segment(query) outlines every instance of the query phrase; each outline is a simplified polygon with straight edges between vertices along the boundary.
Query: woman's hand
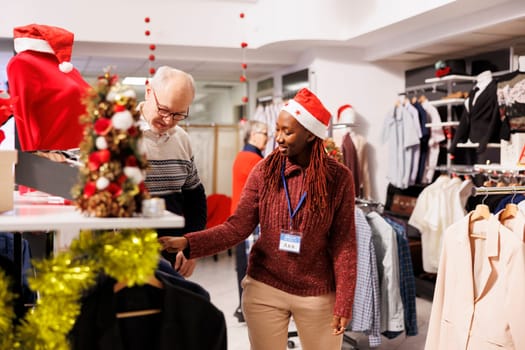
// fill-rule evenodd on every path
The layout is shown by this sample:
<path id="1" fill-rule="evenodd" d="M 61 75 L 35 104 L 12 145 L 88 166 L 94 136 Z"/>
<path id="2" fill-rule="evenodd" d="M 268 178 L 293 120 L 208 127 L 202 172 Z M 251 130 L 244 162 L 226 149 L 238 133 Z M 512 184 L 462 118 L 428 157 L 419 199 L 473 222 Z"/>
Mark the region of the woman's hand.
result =
<path id="1" fill-rule="evenodd" d="M 330 326 L 332 327 L 333 331 L 333 335 L 339 335 L 343 334 L 350 320 L 344 317 L 336 316 L 334 315 Z"/>
<path id="2" fill-rule="evenodd" d="M 187 278 L 191 276 L 196 266 L 196 260 L 194 259 L 186 259 L 182 251 L 179 251 L 176 256 L 176 259 L 173 267 L 177 271 L 184 277 Z"/>
<path id="3" fill-rule="evenodd" d="M 162 249 L 167 251 L 171 253 L 175 253 L 180 251 L 186 249 L 188 245 L 188 240 L 184 237 L 180 237 L 164 236 L 158 238 L 159 243 L 162 245 Z"/>

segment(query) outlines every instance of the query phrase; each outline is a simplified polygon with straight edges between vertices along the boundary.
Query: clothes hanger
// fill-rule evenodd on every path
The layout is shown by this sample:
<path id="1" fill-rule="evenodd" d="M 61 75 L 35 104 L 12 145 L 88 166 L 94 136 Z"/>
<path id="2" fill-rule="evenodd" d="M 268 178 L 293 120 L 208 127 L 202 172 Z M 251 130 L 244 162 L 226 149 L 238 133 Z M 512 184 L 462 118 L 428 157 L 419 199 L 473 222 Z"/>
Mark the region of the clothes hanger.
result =
<path id="1" fill-rule="evenodd" d="M 160 309 L 146 309 L 142 310 L 130 311 L 116 313 L 116 318 L 119 319 L 135 317 L 151 315 L 160 313 L 163 311 Z M 163 289 L 164 287 L 161 281 L 154 276 L 150 276 L 146 282 L 146 284 L 150 285 L 159 289 Z M 114 293 L 116 293 L 121 290 L 127 287 L 127 282 L 123 281 L 120 281 L 115 284 L 113 289 Z"/>
<path id="2" fill-rule="evenodd" d="M 519 210 L 518 206 L 514 203 L 515 195 L 516 197 L 516 191 L 514 187 L 513 189 L 513 195 L 511 199 L 511 202 L 507 204 L 506 205 L 504 209 L 501 213 L 499 217 L 499 222 L 503 222 L 508 219 L 515 218 Z"/>
<path id="3" fill-rule="evenodd" d="M 470 217 L 470 222 L 469 227 L 470 237 L 484 239 L 486 239 L 485 235 L 477 234 L 473 232 L 473 225 L 475 221 L 483 220 L 487 220 L 489 219 L 491 215 L 489 207 L 485 204 L 484 203 L 485 200 L 488 196 L 488 192 L 483 199 L 481 204 L 478 204 L 475 208 Z"/>

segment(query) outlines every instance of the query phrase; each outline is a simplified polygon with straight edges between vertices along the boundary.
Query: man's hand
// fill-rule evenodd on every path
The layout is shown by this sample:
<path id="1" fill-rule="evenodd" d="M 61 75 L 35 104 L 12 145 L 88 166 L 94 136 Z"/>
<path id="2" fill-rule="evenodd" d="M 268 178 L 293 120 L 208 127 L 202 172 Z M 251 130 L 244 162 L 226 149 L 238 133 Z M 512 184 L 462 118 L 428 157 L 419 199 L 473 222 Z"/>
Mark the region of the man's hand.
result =
<path id="1" fill-rule="evenodd" d="M 177 255 L 176 254 L 176 259 L 174 265 L 174 269 L 180 273 L 183 277 L 187 278 L 191 276 L 196 266 L 196 260 L 194 259 L 186 259 L 182 251 L 179 251 Z"/>
<path id="2" fill-rule="evenodd" d="M 349 319 L 342 317 L 336 316 L 334 315 L 330 326 L 332 327 L 333 331 L 333 335 L 339 335 L 343 334 L 349 322 Z"/>
<path id="3" fill-rule="evenodd" d="M 162 246 L 162 249 L 172 253 L 178 252 L 187 248 L 188 244 L 188 242 L 186 238 L 182 237 L 162 236 L 164 237 L 159 237 L 158 240 Z"/>

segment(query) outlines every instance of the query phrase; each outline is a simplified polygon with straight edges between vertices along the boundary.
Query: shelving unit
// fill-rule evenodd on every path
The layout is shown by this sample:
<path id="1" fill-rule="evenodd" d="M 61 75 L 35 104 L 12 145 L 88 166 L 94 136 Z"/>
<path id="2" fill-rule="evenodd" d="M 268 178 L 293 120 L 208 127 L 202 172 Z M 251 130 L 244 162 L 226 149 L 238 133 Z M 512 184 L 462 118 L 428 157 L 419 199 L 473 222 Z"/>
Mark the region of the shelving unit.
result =
<path id="1" fill-rule="evenodd" d="M 447 94 L 451 94 L 456 83 L 461 82 L 475 82 L 477 78 L 472 76 L 458 75 L 449 75 L 444 77 L 436 78 L 430 78 L 425 80 L 425 83 L 430 84 L 436 84 L 436 87 L 439 86 L 445 85 L 446 87 Z M 446 122 L 442 122 L 441 126 L 445 126 L 454 127 L 459 125 L 459 121 L 453 121 L 452 108 L 454 106 L 460 105 L 464 104 L 465 99 L 461 98 L 449 98 L 451 99 L 444 98 L 446 99 L 435 100 L 430 102 L 434 107 L 446 106 L 447 108 Z M 447 169 L 450 169 L 451 165 L 451 161 L 450 157 L 447 157 L 446 164 Z M 447 149 L 450 147 L 452 140 L 449 138 L 447 138 Z"/>

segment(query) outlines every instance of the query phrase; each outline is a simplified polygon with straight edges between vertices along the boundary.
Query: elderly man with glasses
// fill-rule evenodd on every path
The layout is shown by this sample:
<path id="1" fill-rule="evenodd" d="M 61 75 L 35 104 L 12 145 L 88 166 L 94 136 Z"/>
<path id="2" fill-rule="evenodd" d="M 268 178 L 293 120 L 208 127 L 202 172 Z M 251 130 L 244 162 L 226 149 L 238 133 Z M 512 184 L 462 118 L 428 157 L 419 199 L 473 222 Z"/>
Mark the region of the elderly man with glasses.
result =
<path id="1" fill-rule="evenodd" d="M 143 144 L 149 164 L 145 184 L 152 196 L 164 198 L 167 210 L 185 217 L 185 227 L 181 229 L 157 229 L 159 236 L 180 236 L 186 233 L 204 229 L 206 224 L 206 196 L 204 188 L 200 180 L 194 160 L 188 134 L 177 124 L 188 117 L 189 107 L 195 97 L 195 85 L 192 76 L 182 71 L 165 66 L 159 68 L 153 78 L 147 83 L 145 93 L 145 101 L 139 104 L 141 115 L 141 128 L 143 132 Z M 195 267 L 195 261 L 186 259 L 181 252 L 174 254 L 163 252 L 164 255 L 181 275 L 188 277 L 192 274 Z"/>

